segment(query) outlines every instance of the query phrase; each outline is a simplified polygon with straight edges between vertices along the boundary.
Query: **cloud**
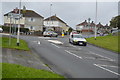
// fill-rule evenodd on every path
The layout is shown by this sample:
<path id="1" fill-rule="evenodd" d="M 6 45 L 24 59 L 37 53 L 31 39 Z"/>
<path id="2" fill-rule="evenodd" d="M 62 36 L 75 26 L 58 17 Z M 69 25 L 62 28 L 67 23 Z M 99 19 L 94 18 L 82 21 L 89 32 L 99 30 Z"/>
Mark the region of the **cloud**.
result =
<path id="1" fill-rule="evenodd" d="M 83 21 L 89 19 L 87 18 L 91 18 L 91 21 L 95 21 L 95 16 L 96 2 L 52 2 L 53 6 L 52 4 L 51 11 L 51 15 L 54 15 L 55 14 L 63 20 L 70 26 L 75 28 L 75 26 Z M 104 24 L 110 23 L 108 22 L 110 21 L 112 17 L 116 16 L 118 13 L 118 3 L 116 2 L 98 2 L 98 17 L 97 22 L 100 22 Z M 51 2 L 22 2 L 22 6 L 24 6 L 25 5 L 27 9 L 33 10 L 35 11 L 41 15 L 45 18 L 49 17 L 50 15 L 50 6 Z M 9 12 L 15 8 L 16 7 L 18 7 L 19 2 L 3 2 L 2 5 L 3 14 L 2 15 Z M 3 24 L 3 22 L 0 22 L 0 24 Z"/>

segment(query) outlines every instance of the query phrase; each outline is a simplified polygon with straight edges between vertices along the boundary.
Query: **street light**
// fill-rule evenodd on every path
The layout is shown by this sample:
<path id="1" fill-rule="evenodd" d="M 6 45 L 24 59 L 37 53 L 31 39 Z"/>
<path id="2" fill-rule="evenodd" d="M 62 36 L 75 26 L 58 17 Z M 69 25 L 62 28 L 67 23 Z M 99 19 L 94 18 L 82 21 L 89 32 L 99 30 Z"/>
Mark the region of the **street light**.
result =
<path id="1" fill-rule="evenodd" d="M 88 18 L 88 28 L 89 26 L 88 32 L 90 32 L 90 22 L 91 18 Z"/>
<path id="2" fill-rule="evenodd" d="M 96 31 L 97 19 L 97 0 L 96 1 L 96 11 L 95 22 L 95 35 L 94 39 L 96 40 L 96 32 L 98 31 Z"/>
<path id="3" fill-rule="evenodd" d="M 20 14 L 21 8 L 21 0 L 20 0 L 19 5 L 19 17 L 18 26 L 17 39 L 17 46 L 21 45 L 20 44 L 19 40 L 20 32 L 20 22 L 21 12 Z"/>

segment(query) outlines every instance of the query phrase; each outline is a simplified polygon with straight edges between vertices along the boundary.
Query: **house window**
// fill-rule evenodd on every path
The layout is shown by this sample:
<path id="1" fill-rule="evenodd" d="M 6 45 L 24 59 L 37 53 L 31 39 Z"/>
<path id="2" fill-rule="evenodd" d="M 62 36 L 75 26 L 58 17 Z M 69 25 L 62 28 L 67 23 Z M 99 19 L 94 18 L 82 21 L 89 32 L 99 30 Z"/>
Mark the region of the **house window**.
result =
<path id="1" fill-rule="evenodd" d="M 31 26 L 30 29 L 33 30 L 33 26 Z"/>
<path id="2" fill-rule="evenodd" d="M 33 21 L 33 18 L 31 18 L 31 21 Z"/>
<path id="3" fill-rule="evenodd" d="M 34 22 L 36 20 L 34 18 L 30 18 L 29 20 L 30 22 Z"/>

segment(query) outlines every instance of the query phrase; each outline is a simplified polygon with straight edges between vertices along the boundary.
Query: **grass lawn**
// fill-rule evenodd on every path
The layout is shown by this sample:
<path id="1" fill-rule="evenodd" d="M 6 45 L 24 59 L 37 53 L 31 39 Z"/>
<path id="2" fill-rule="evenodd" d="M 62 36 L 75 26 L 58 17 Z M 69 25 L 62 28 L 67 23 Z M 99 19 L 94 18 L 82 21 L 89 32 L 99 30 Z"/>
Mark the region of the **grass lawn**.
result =
<path id="1" fill-rule="evenodd" d="M 11 44 L 9 46 L 9 38 L 7 37 L 0 37 L 0 46 L 2 46 L 4 48 L 10 48 L 24 50 L 30 50 L 28 47 L 27 43 L 23 40 L 20 39 L 20 46 L 18 46 L 16 45 L 17 39 L 15 38 L 11 38 Z"/>
<path id="2" fill-rule="evenodd" d="M 0 63 L 1 64 L 2 64 L 2 78 L 64 78 L 64 77 L 54 73 L 50 72 L 46 70 L 34 69 L 35 68 L 26 67 L 19 65 L 6 63 Z"/>
<path id="3" fill-rule="evenodd" d="M 106 35 L 108 36 L 101 36 L 97 37 L 97 40 L 94 40 L 94 37 L 88 38 L 87 39 L 88 42 L 101 47 L 108 49 L 113 51 L 118 52 L 120 53 L 120 50 L 118 50 L 118 36 Z"/>

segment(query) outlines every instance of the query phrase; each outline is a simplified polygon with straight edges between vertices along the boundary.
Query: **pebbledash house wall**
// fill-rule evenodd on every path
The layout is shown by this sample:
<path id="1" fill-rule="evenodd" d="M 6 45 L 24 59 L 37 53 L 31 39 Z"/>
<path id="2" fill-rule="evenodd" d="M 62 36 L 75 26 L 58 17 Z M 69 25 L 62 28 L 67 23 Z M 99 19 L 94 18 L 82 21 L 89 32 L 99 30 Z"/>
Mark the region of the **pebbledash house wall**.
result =
<path id="1" fill-rule="evenodd" d="M 25 20 L 25 28 L 29 28 L 29 30 L 31 30 L 31 26 L 34 28 L 32 30 L 36 31 L 40 31 L 38 30 L 43 31 L 43 18 L 32 17 L 26 17 Z M 30 19 L 32 18 L 33 20 Z"/>
<path id="2" fill-rule="evenodd" d="M 20 19 L 20 23 L 21 27 L 28 28 L 30 30 L 31 30 L 31 26 L 32 26 L 34 31 L 40 31 L 38 30 L 43 31 L 43 18 L 31 17 L 23 17 Z M 10 18 L 7 17 L 9 16 L 4 16 L 4 25 L 6 26 L 10 26 Z M 19 24 L 19 20 L 14 21 L 16 20 L 12 18 L 11 20 L 11 24 L 16 24 L 14 23 Z M 33 21 L 31 21 L 31 18 L 33 18 Z"/>
<path id="3" fill-rule="evenodd" d="M 44 21 L 44 26 L 48 27 L 52 27 L 56 30 L 54 31 L 58 31 L 62 32 L 64 29 L 64 31 L 68 31 L 66 24 L 62 23 L 64 22 L 58 21 L 46 21 L 48 20 Z"/>
<path id="4" fill-rule="evenodd" d="M 10 18 L 8 16 L 4 16 L 4 25 L 6 26 L 10 26 Z M 25 17 L 22 17 L 22 19 L 20 19 L 20 23 L 21 27 L 24 27 L 25 23 Z M 11 24 L 16 24 L 14 23 L 19 24 L 19 20 L 14 21 L 16 20 L 12 18 L 11 20 Z"/>

